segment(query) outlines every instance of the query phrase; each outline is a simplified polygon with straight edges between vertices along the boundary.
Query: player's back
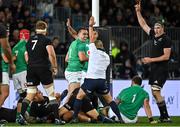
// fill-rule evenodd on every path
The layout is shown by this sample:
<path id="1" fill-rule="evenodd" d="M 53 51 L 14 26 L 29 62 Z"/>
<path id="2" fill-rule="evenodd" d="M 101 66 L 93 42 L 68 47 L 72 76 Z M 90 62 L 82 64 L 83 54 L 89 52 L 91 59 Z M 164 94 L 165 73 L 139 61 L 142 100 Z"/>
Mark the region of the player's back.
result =
<path id="1" fill-rule="evenodd" d="M 50 65 L 50 63 L 47 50 L 46 49 L 48 45 L 52 45 L 51 44 L 50 38 L 49 40 L 45 35 L 40 34 L 36 34 L 36 35 L 31 37 L 29 41 L 27 42 L 26 46 L 28 54 L 28 66 L 35 67 L 49 67 Z"/>
<path id="2" fill-rule="evenodd" d="M 124 115 L 130 119 L 134 119 L 136 117 L 137 113 L 142 106 L 143 106 L 144 102 L 144 101 L 147 97 L 148 100 L 149 96 L 148 93 L 142 88 L 141 87 L 137 85 L 134 85 L 130 87 L 123 90 L 118 97 L 122 102 L 122 103 L 118 105 L 119 108 L 123 115 Z"/>

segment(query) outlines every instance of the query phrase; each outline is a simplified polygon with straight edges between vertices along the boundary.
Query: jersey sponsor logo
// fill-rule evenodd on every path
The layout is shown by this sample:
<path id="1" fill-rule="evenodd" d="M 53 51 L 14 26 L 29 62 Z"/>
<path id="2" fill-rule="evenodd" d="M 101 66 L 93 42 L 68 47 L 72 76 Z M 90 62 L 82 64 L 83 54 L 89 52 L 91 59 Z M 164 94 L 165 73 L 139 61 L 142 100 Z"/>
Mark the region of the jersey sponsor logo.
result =
<path id="1" fill-rule="evenodd" d="M 154 41 L 154 45 L 157 45 L 158 42 L 155 40 Z"/>
<path id="2" fill-rule="evenodd" d="M 162 41 L 162 38 L 159 38 L 158 41 Z"/>

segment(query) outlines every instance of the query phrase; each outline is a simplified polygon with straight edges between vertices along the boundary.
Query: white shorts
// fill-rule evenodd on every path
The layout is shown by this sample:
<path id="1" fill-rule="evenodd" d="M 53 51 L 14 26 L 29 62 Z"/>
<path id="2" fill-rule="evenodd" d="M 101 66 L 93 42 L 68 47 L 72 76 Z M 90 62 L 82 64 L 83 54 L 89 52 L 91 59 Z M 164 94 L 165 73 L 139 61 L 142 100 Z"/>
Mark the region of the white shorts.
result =
<path id="1" fill-rule="evenodd" d="M 81 86 L 84 82 L 84 80 L 86 76 L 87 72 L 83 71 L 82 72 L 82 78 L 80 84 Z"/>
<path id="2" fill-rule="evenodd" d="M 137 115 L 133 120 L 131 120 L 125 116 L 121 113 L 120 113 L 123 121 L 126 123 L 136 123 L 138 119 Z M 110 107 L 109 113 L 109 117 L 116 116 Z M 118 119 L 117 116 L 116 119 Z"/>
<path id="3" fill-rule="evenodd" d="M 12 75 L 14 87 L 15 90 L 21 90 L 19 89 L 25 90 L 26 88 L 26 84 L 25 86 L 26 82 L 26 79 L 27 71 L 23 71 Z"/>
<path id="4" fill-rule="evenodd" d="M 133 120 L 131 120 L 125 116 L 121 113 L 120 113 L 123 121 L 126 123 L 136 123 L 138 119 L 137 115 Z"/>
<path id="5" fill-rule="evenodd" d="M 82 72 L 81 71 L 75 72 L 73 72 L 65 71 L 65 77 L 69 84 L 74 83 L 80 83 L 82 78 Z"/>
<path id="6" fill-rule="evenodd" d="M 10 81 L 9 80 L 9 76 L 8 72 L 2 72 L 2 85 L 9 85 Z"/>

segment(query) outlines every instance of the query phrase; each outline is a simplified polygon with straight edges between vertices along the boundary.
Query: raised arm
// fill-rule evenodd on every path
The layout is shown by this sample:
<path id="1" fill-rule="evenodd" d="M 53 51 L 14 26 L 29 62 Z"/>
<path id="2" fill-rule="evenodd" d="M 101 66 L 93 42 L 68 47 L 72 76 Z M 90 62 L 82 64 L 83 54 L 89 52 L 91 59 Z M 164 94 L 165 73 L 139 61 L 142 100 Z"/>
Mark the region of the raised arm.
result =
<path id="1" fill-rule="evenodd" d="M 141 1 L 139 0 L 137 0 L 137 4 L 135 6 L 136 13 L 138 21 L 142 29 L 149 35 L 150 29 L 151 29 L 147 24 L 143 17 L 142 18 L 141 9 Z"/>
<path id="2" fill-rule="evenodd" d="M 93 25 L 95 25 L 94 17 L 92 15 L 89 20 L 89 37 L 93 36 L 91 35 L 94 34 Z"/>
<path id="3" fill-rule="evenodd" d="M 73 38 L 76 39 L 78 38 L 78 34 L 77 33 L 72 27 L 70 23 L 70 19 L 68 17 L 66 24 L 66 25 L 68 29 L 68 31 Z"/>

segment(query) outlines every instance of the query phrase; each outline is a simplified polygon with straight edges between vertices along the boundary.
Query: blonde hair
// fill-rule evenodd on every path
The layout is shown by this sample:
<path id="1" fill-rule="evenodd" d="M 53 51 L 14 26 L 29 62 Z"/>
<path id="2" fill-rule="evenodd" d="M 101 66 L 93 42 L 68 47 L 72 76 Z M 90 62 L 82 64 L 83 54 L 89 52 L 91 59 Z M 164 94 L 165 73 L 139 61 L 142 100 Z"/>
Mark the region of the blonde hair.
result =
<path id="1" fill-rule="evenodd" d="M 42 21 L 38 21 L 36 24 L 36 32 L 46 32 L 47 31 L 47 27 L 48 27 L 46 22 Z"/>

